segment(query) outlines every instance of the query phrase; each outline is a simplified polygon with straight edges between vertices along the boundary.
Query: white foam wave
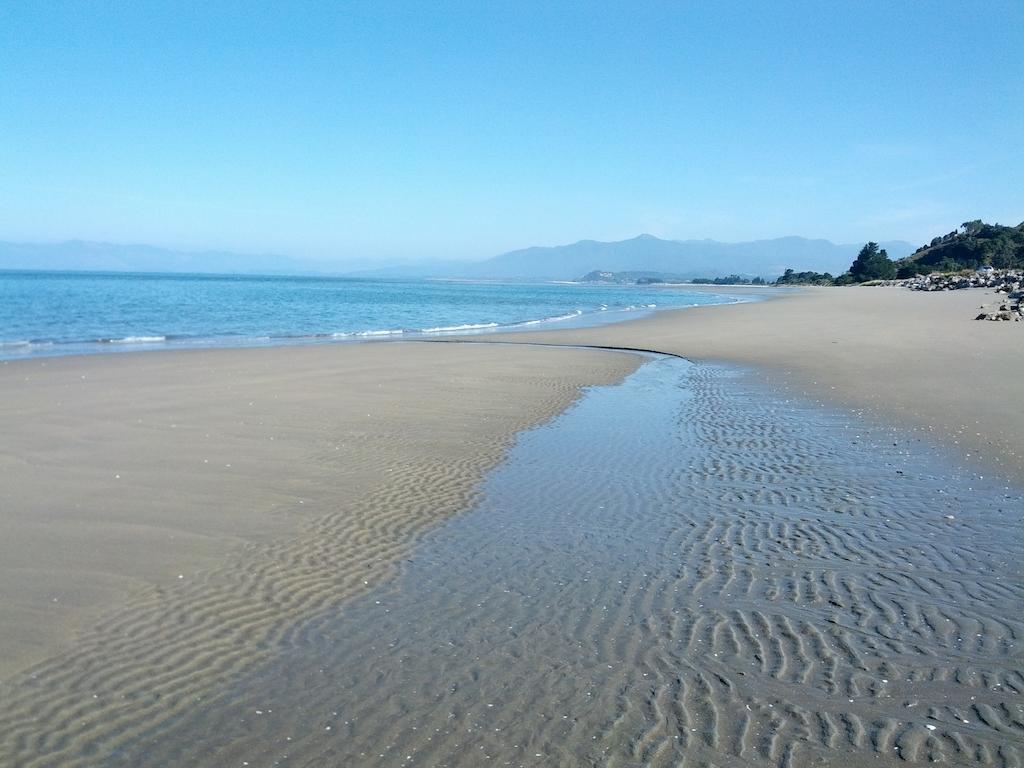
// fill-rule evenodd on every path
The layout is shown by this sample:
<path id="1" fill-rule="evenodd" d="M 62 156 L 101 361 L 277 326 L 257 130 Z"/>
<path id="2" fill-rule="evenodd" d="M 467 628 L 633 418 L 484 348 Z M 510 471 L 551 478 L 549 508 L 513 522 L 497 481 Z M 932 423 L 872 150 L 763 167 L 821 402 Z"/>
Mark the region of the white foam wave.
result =
<path id="1" fill-rule="evenodd" d="M 548 323 L 568 320 L 579 316 L 583 314 L 583 310 L 576 310 L 573 312 L 568 314 L 539 319 L 530 320 L 515 324 L 509 327 L 516 327 L 531 326 L 544 323 Z"/>
<path id="2" fill-rule="evenodd" d="M 380 336 L 402 335 L 406 331 L 399 329 L 395 329 L 391 330 L 370 330 L 351 333 L 353 334 L 350 335 L 363 337 Z"/>
<path id="3" fill-rule="evenodd" d="M 157 343 L 162 342 L 167 340 L 166 336 L 158 335 L 160 336 L 131 336 L 120 338 L 102 340 L 108 343 L 117 344 Z"/>
<path id="4" fill-rule="evenodd" d="M 428 333 L 453 332 L 472 330 L 478 330 L 498 327 L 499 323 L 491 322 L 490 323 L 472 324 L 466 324 L 454 326 L 445 326 L 430 328 L 426 328 L 421 332 Z"/>

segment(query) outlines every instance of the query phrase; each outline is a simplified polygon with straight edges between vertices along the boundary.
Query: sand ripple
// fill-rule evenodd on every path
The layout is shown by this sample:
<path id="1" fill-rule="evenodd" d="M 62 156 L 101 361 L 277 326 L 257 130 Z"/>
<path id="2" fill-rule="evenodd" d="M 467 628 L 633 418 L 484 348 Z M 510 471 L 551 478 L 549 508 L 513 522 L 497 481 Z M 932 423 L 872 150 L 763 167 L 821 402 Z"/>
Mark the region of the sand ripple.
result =
<path id="1" fill-rule="evenodd" d="M 921 444 L 825 411 L 771 397 L 731 370 L 662 360 L 648 365 L 620 387 L 597 389 L 552 425 L 527 433 L 476 496 L 450 480 L 464 470 L 439 464 L 404 475 L 363 509 L 329 515 L 307 538 L 259 552 L 258 567 L 227 569 L 207 583 L 137 605 L 70 659 L 41 667 L 4 694 L 0 731 L 8 760 L 14 765 L 357 765 L 862 766 L 927 764 L 1017 766 L 1024 764 L 1021 536 L 1019 493 L 951 467 Z M 403 555 L 394 542 L 422 535 L 420 516 L 387 512 L 413 505 L 425 475 L 453 508 L 473 504 L 476 510 L 425 536 L 396 579 L 373 588 L 383 564 Z M 333 598 L 338 587 L 363 596 L 343 603 Z"/>

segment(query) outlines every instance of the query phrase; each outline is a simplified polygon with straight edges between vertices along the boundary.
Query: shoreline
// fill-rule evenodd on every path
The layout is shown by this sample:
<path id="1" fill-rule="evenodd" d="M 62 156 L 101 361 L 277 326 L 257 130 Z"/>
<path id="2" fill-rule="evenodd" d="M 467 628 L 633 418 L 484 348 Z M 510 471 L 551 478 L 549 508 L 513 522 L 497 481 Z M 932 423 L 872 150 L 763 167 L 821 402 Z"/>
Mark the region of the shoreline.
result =
<path id="1" fill-rule="evenodd" d="M 0 395 L 9 406 L 5 427 L 11 447 L 0 456 L 0 465 L 14 481 L 0 497 L 8 509 L 0 551 L 5 658 L 0 678 L 62 646 L 52 635 L 72 636 L 125 595 L 215 563 L 228 548 L 277 539 L 317 516 L 302 494 L 333 494 L 333 502 L 352 503 L 390 482 L 385 465 L 419 460 L 433 452 L 432 431 L 443 425 L 452 433 L 445 454 L 465 465 L 457 479 L 462 501 L 520 431 L 544 422 L 570 405 L 585 387 L 620 380 L 642 360 L 604 347 L 662 352 L 693 360 L 743 365 L 769 386 L 919 432 L 972 462 L 1019 479 L 1024 473 L 1024 412 L 1004 406 L 1020 398 L 1024 365 L 1013 326 L 970 321 L 971 309 L 988 297 L 983 289 L 921 294 L 894 288 L 814 288 L 771 290 L 739 286 L 735 291 L 757 293 L 762 301 L 658 310 L 648 316 L 603 326 L 367 343 L 147 352 L 24 359 L 0 365 Z M 72 552 L 59 572 L 42 578 L 33 561 L 59 547 Z M 359 438 L 344 445 L 330 443 L 324 432 L 330 422 Z M 402 426 L 420 430 L 419 443 L 398 436 Z M 377 417 L 362 413 L 364 397 L 381 406 Z M 718 293 L 720 286 L 686 286 L 687 290 Z M 270 483 L 282 466 L 295 476 Z M 343 467 L 341 487 L 328 470 Z M 175 489 L 176 499 L 150 499 Z M 210 457 L 189 456 L 196 448 Z"/>
<path id="2" fill-rule="evenodd" d="M 600 326 L 647 315 L 666 300 L 681 308 L 700 301 L 729 301 L 736 298 L 727 292 L 690 291 L 669 293 L 640 286 L 591 285 L 575 284 L 571 292 L 558 292 L 558 283 L 525 283 L 485 285 L 488 296 L 471 287 L 464 297 L 470 304 L 448 303 L 447 312 L 431 306 L 432 294 L 415 281 L 419 293 L 408 300 L 425 302 L 415 314 L 377 310 L 376 294 L 354 291 L 350 307 L 345 300 L 333 303 L 321 297 L 300 316 L 289 308 L 303 297 L 287 292 L 283 298 L 264 285 L 265 300 L 286 302 L 280 319 L 255 321 L 249 313 L 258 297 L 249 296 L 237 310 L 242 320 L 229 310 L 240 298 L 229 290 L 225 296 L 227 311 L 215 312 L 198 324 L 177 322 L 158 313 L 135 312 L 129 319 L 109 318 L 95 327 L 74 323 L 67 327 L 54 327 L 53 317 L 38 318 L 36 306 L 15 302 L 7 317 L 11 327 L 0 343 L 0 362 L 71 356 L 162 351 L 267 348 L 323 345 L 384 340 L 415 340 L 481 333 Z M 504 293 L 512 291 L 514 309 L 503 308 Z M 21 303 L 25 303 L 25 286 L 14 285 L 16 299 L 21 291 Z M 181 301 L 190 300 L 186 291 L 178 287 Z M 29 317 L 26 325 L 21 322 L 23 313 Z"/>
<path id="3" fill-rule="evenodd" d="M 1024 393 L 1024 342 L 1015 324 L 975 322 L 978 306 L 994 300 L 989 289 L 969 289 L 946 292 L 917 292 L 891 287 L 807 287 L 782 291 L 756 302 L 660 310 L 654 315 L 600 328 L 489 335 L 487 340 L 555 345 L 639 348 L 677 355 L 691 360 L 744 365 L 769 386 L 848 409 L 916 431 L 961 453 L 965 461 L 1019 478 L 1024 477 L 1024 409 L 1016 407 Z"/>
<path id="4" fill-rule="evenodd" d="M 0 688 L 0 763 L 38 737 L 38 752 L 77 766 L 89 764 L 80 736 L 115 751 L 142 733 L 168 732 L 203 706 L 218 706 L 239 677 L 302 645 L 305 630 L 366 600 L 387 607 L 413 547 L 431 532 L 482 502 L 487 474 L 506 458 L 518 435 L 567 411 L 589 387 L 618 384 L 645 362 L 632 348 L 745 367 L 753 411 L 742 417 L 712 377 L 696 377 L 690 440 L 663 459 L 687 465 L 693 494 L 710 493 L 700 525 L 724 524 L 723 510 L 744 526 L 782 498 L 846 507 L 856 528 L 878 495 L 882 516 L 889 499 L 879 488 L 914 493 L 889 472 L 928 455 L 876 440 L 878 454 L 859 464 L 860 440 L 827 425 L 879 417 L 910 425 L 910 416 L 893 412 L 891 399 L 858 406 L 852 395 L 921 394 L 908 386 L 940 363 L 945 370 L 925 409 L 957 393 L 979 363 L 1003 376 L 988 356 L 1005 355 L 1009 372 L 1018 371 L 1011 332 L 980 348 L 976 336 L 1007 324 L 975 324 L 958 310 L 979 297 L 861 288 L 779 292 L 778 300 L 670 310 L 614 326 L 372 344 L 202 350 L 32 359 L 0 367 L 1 428 L 9 439 L 0 451 L 0 472 L 13 480 L 0 489 Z M 864 412 L 803 422 L 777 407 L 796 389 L 795 411 L 807 413 L 815 398 Z M 613 409 L 640 462 L 653 437 L 630 408 Z M 801 467 L 845 456 L 837 472 L 788 488 Z M 630 505 L 650 488 L 641 471 L 620 468 Z M 946 530 L 955 516 L 908 507 L 900 512 Z M 957 482 L 948 501 L 940 484 L 935 501 L 961 516 L 957 495 L 976 490 Z M 766 490 L 754 512 L 721 499 Z M 963 418 L 987 418 L 986 401 L 961 399 Z M 547 478 L 561 487 L 561 462 L 547 455 Z M 878 393 L 878 366 L 902 373 Z M 845 466 L 855 472 L 842 495 L 833 486 Z M 792 446 L 785 441 L 787 417 L 793 430 L 811 430 Z M 834 536 L 846 517 L 825 522 L 820 537 Z M 949 347 L 979 351 L 978 357 L 942 356 Z M 39 732 L 39 722 L 50 722 L 56 741 Z M 857 350 L 858 334 L 881 341 Z M 544 473 L 528 462 L 526 484 Z M 699 560 L 687 560 L 673 575 L 689 573 Z M 796 506 L 799 526 L 816 523 Z M 444 582 L 448 559 L 432 570 Z M 878 323 L 892 324 L 888 336 L 877 336 Z M 603 530 L 616 530 L 617 510 Z M 604 496 L 589 501 L 603 511 Z"/>

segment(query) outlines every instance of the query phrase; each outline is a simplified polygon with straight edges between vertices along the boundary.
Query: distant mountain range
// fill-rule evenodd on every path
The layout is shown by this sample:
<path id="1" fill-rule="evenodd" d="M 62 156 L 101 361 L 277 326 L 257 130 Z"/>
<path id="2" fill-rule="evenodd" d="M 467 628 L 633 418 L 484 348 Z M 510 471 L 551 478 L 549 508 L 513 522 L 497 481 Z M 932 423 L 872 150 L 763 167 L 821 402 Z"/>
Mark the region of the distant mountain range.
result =
<path id="1" fill-rule="evenodd" d="M 789 267 L 797 271 L 814 270 L 838 274 L 848 269 L 863 244 L 838 245 L 826 240 L 804 238 L 795 236 L 738 243 L 727 243 L 711 240 L 665 240 L 645 234 L 628 240 L 609 242 L 585 240 L 569 245 L 527 248 L 513 251 L 479 262 L 422 264 L 363 271 L 361 275 L 383 277 L 403 276 L 520 279 L 573 280 L 591 271 L 665 273 L 684 278 L 710 278 L 732 274 L 748 277 L 776 277 Z M 880 243 L 894 260 L 914 252 L 914 244 L 902 241 Z"/>
<path id="2" fill-rule="evenodd" d="M 144 245 L 124 245 L 79 241 L 50 244 L 29 244 L 0 242 L 0 269 L 89 270 L 116 271 L 268 274 L 343 274 L 367 277 L 420 277 L 529 280 L 574 280 L 591 271 L 668 273 L 684 278 L 711 278 L 730 274 L 771 278 L 781 274 L 785 269 L 827 271 L 837 275 L 849 267 L 862 244 L 838 245 L 826 240 L 789 237 L 729 244 L 712 240 L 665 240 L 646 234 L 627 240 L 612 242 L 584 240 L 569 245 L 526 248 L 505 253 L 483 261 L 423 262 L 356 271 L 346 270 L 343 265 L 308 261 L 273 255 L 246 255 L 227 252 L 185 252 Z M 905 241 L 880 243 L 894 260 L 912 253 L 915 247 Z"/>
<path id="3" fill-rule="evenodd" d="M 662 272 L 689 278 L 736 274 L 744 276 L 778 276 L 788 267 L 796 270 L 813 269 L 838 273 L 848 268 L 862 245 L 837 245 L 826 240 L 811 240 L 796 236 L 739 243 L 726 243 L 709 240 L 665 241 L 647 234 L 632 239 L 615 242 L 601 242 L 586 240 L 570 245 L 554 247 L 536 247 L 510 252 L 484 262 L 477 267 L 481 272 L 506 277 L 536 276 L 568 281 L 595 269 L 615 272 L 630 271 Z M 893 258 L 914 252 L 913 244 L 899 242 L 882 244 Z"/>

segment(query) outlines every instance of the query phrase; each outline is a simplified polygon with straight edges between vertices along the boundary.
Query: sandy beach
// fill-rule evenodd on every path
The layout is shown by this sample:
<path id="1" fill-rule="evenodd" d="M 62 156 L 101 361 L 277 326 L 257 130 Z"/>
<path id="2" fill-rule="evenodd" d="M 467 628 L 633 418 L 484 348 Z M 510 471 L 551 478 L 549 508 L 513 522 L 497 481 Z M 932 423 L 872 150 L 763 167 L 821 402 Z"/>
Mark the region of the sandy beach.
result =
<path id="1" fill-rule="evenodd" d="M 469 505 L 475 484 L 499 459 L 515 433 L 561 412 L 577 395 L 581 386 L 616 381 L 639 364 L 635 356 L 548 349 L 363 344 L 255 350 L 227 350 L 75 357 L 0 363 L 3 447 L 0 457 L 0 648 L 0 680 L 69 646 L 103 614 L 131 599 L 158 600 L 162 585 L 201 581 L 230 554 L 285 542 L 281 557 L 302 557 L 314 525 L 330 518 L 338 530 L 336 586 L 343 595 L 378 579 L 420 532 Z"/>
<path id="2" fill-rule="evenodd" d="M 994 302 L 994 292 L 984 289 L 928 293 L 893 287 L 808 288 L 782 291 L 736 288 L 716 290 L 771 300 L 746 304 L 704 307 L 659 312 L 645 319 L 597 328 L 509 334 L 494 338 L 508 341 L 634 347 L 665 351 L 692 359 L 748 364 L 769 384 L 827 402 L 866 411 L 870 415 L 910 427 L 958 449 L 966 459 L 997 468 L 1012 476 L 1024 477 L 1024 410 L 1018 406 L 1024 393 L 1024 338 L 1017 324 L 973 321 L 981 305 Z"/>
<path id="3" fill-rule="evenodd" d="M 0 764 L 55 765 L 246 764 L 274 749 L 280 764 L 407 764 L 477 765 L 483 748 L 519 763 L 676 765 L 687 754 L 699 765 L 904 765 L 940 760 L 1011 766 L 1024 745 L 1020 716 L 1009 700 L 1019 690 L 1020 570 L 1013 555 L 1018 529 L 1009 488 L 979 482 L 977 465 L 1019 479 L 1022 455 L 1020 328 L 970 320 L 982 296 L 860 288 L 788 292 L 770 301 L 667 312 L 617 326 L 467 338 L 474 343 L 381 343 L 68 357 L 0 363 L 3 445 L 0 455 Z M 896 433 L 907 428 L 970 459 L 954 469 Z M 632 354 L 562 345 L 653 349 L 687 357 L 659 370 Z"/>
<path id="4" fill-rule="evenodd" d="M 964 8 L 960 3 L 95 3 L 7 2 L 0 22 L 0 768 L 1024 768 L 1024 154 L 1021 150 L 1024 0 Z"/>

